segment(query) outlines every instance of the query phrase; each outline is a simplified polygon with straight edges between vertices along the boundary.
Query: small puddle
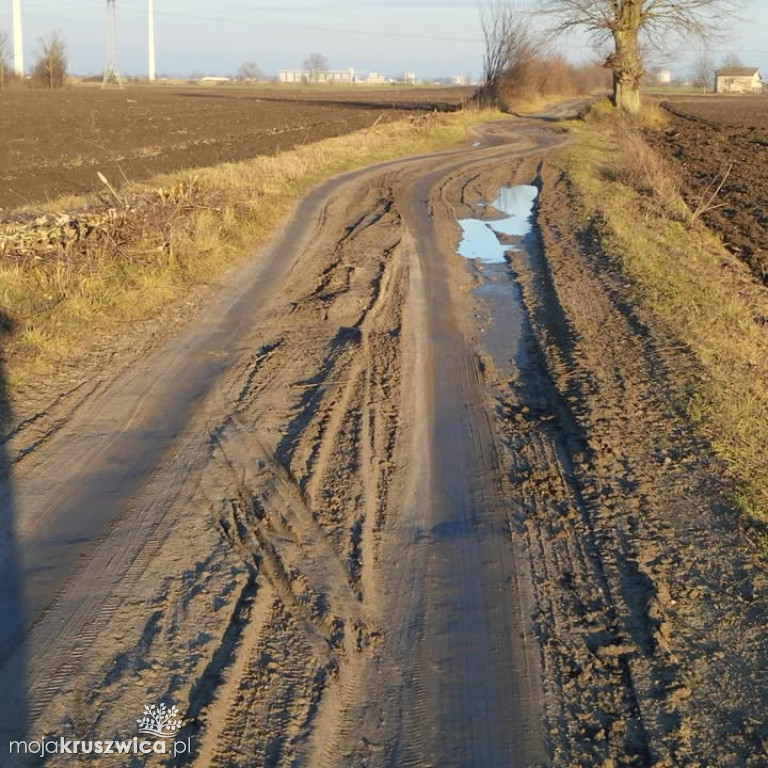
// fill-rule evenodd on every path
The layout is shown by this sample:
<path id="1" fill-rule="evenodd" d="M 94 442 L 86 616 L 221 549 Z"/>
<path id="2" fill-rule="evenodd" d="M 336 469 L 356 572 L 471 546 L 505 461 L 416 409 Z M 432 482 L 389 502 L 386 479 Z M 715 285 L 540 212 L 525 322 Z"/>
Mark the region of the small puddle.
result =
<path id="1" fill-rule="evenodd" d="M 520 250 L 524 238 L 531 233 L 533 225 L 533 209 L 539 190 L 533 185 L 520 185 L 502 188 L 495 199 L 491 202 L 490 207 L 503 215 L 497 218 L 478 218 L 462 219 L 458 222 L 462 229 L 463 237 L 459 245 L 459 254 L 468 259 L 474 259 L 486 264 L 505 263 L 505 253 L 510 250 Z"/>
<path id="2" fill-rule="evenodd" d="M 538 188 L 532 185 L 521 185 L 517 186 L 505 187 L 500 190 L 496 199 L 491 203 L 494 208 L 506 214 L 506 217 L 491 222 L 492 227 L 496 232 L 512 236 L 523 237 L 531 232 L 533 227 L 533 211 L 535 202 L 538 196 Z"/>
<path id="3" fill-rule="evenodd" d="M 532 238 L 534 222 L 534 211 L 539 189 L 532 185 L 518 185 L 501 188 L 496 197 L 488 206 L 482 206 L 492 217 L 495 213 L 502 214 L 493 218 L 475 218 L 458 220 L 464 234 L 458 248 L 459 254 L 473 262 L 480 284 L 475 293 L 483 299 L 484 311 L 478 318 L 479 331 L 485 347 L 493 358 L 500 372 L 507 375 L 514 369 L 524 368 L 528 361 L 525 341 L 527 330 L 527 320 L 520 287 L 512 268 L 514 259 L 527 259 L 535 242 Z"/>

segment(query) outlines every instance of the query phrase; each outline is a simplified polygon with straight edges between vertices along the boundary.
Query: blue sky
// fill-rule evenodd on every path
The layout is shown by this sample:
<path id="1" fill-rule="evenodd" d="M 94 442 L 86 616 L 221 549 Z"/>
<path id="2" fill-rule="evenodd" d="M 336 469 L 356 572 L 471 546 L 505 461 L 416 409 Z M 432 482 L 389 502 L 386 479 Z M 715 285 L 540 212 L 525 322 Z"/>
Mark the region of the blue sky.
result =
<path id="1" fill-rule="evenodd" d="M 479 74 L 482 49 L 477 7 L 475 0 L 296 0 L 253 2 L 222 0 L 214 3 L 201 0 L 156 0 L 158 72 L 177 75 L 193 73 L 230 74 L 245 60 L 255 61 L 270 74 L 283 67 L 299 67 L 310 51 L 319 51 L 328 58 L 332 67 L 393 74 L 412 69 L 420 76 Z M 25 61 L 32 62 L 37 37 L 58 28 L 68 41 L 73 73 L 99 73 L 104 61 L 106 3 L 95 0 L 23 0 Z M 734 23 L 731 39 L 716 43 L 715 60 L 730 52 L 738 53 L 745 64 L 755 64 L 768 74 L 768 0 L 754 0 L 744 11 L 745 20 Z M 120 66 L 126 74 L 146 74 L 146 0 L 117 0 Z M 666 57 L 666 65 L 683 75 L 693 54 L 690 45 L 676 46 L 676 54 Z M 560 44 L 563 51 L 573 59 L 584 60 L 592 50 L 576 35 Z M 0 27 L 10 38 L 11 0 L 0 0 Z"/>

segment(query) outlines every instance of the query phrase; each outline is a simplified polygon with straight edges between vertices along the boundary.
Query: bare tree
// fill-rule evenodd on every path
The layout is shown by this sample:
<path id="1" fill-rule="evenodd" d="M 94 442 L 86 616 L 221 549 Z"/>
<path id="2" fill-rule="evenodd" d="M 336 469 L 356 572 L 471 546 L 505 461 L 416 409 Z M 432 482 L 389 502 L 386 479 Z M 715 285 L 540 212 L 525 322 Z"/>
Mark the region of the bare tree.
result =
<path id="1" fill-rule="evenodd" d="M 39 38 L 38 42 L 39 48 L 38 57 L 33 69 L 33 78 L 46 87 L 52 89 L 63 87 L 66 79 L 68 67 L 68 58 L 65 41 L 60 32 L 56 31 L 47 36 Z"/>
<path id="2" fill-rule="evenodd" d="M 540 45 L 532 31 L 529 19 L 510 3 L 499 0 L 495 0 L 480 7 L 481 26 L 484 40 L 483 73 L 481 86 L 478 92 L 478 99 L 483 106 L 498 106 L 505 73 L 518 68 L 522 63 L 534 57 Z"/>
<path id="3" fill-rule="evenodd" d="M 693 86 L 704 92 L 712 89 L 716 69 L 711 54 L 705 49 L 700 51 L 693 63 L 691 74 L 691 81 Z"/>
<path id="4" fill-rule="evenodd" d="M 237 79 L 243 81 L 260 81 L 266 79 L 263 72 L 257 63 L 250 61 L 242 63 L 237 72 Z"/>
<path id="5" fill-rule="evenodd" d="M 9 72 L 8 63 L 8 58 L 9 54 L 7 36 L 2 32 L 0 32 L 0 89 L 4 89 L 8 70 Z"/>
<path id="6" fill-rule="evenodd" d="M 304 68 L 307 72 L 308 82 L 317 83 L 324 79 L 328 69 L 328 60 L 322 53 L 314 52 L 309 54 L 303 65 Z"/>
<path id="7" fill-rule="evenodd" d="M 598 42 L 611 41 L 614 49 L 605 62 L 613 74 L 613 99 L 616 106 L 630 113 L 636 113 L 640 106 L 640 85 L 644 70 L 640 44 L 643 39 L 655 47 L 668 42 L 673 35 L 705 40 L 723 28 L 724 21 L 732 17 L 742 6 L 742 0 L 541 0 L 541 12 L 552 15 L 556 20 L 555 28 L 561 32 L 579 28 L 586 29 Z"/>
<path id="8" fill-rule="evenodd" d="M 744 67 L 744 63 L 738 54 L 732 52 L 723 57 L 721 64 L 721 68 L 740 68 Z"/>

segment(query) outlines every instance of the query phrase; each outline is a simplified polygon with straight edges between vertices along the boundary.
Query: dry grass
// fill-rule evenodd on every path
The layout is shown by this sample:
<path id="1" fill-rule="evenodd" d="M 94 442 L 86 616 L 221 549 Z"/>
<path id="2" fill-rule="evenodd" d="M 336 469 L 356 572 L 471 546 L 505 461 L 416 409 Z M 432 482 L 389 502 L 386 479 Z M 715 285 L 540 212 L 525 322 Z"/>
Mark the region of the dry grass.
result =
<path id="1" fill-rule="evenodd" d="M 206 284 L 221 282 L 222 276 L 270 238 L 303 196 L 321 180 L 352 169 L 380 161 L 457 145 L 467 138 L 470 126 L 499 115 L 495 113 L 464 112 L 447 115 L 428 115 L 373 127 L 367 130 L 305 146 L 276 156 L 176 174 L 125 187 L 115 194 L 106 188 L 102 199 L 66 198 L 18 216 L 31 220 L 47 212 L 49 221 L 65 221 L 60 225 L 42 227 L 45 242 L 22 248 L 0 238 L 0 305 L 15 329 L 6 336 L 4 353 L 11 389 L 33 386 L 43 377 L 55 377 L 62 368 L 76 368 L 96 348 L 125 347 L 148 323 L 187 303 Z M 73 229 L 69 222 L 77 222 L 82 233 L 88 224 L 89 234 L 68 239 Z"/>
<path id="2" fill-rule="evenodd" d="M 564 154 L 565 167 L 582 197 L 586 215 L 598 215 L 604 223 L 604 246 L 642 286 L 647 305 L 663 317 L 701 361 L 706 377 L 688 410 L 705 429 L 718 453 L 729 463 L 741 487 L 740 505 L 752 521 L 768 524 L 768 336 L 765 324 L 768 313 L 768 292 L 752 278 L 747 268 L 726 250 L 716 236 L 701 224 L 681 199 L 673 171 L 629 126 L 598 120 L 572 127 L 579 141 Z"/>

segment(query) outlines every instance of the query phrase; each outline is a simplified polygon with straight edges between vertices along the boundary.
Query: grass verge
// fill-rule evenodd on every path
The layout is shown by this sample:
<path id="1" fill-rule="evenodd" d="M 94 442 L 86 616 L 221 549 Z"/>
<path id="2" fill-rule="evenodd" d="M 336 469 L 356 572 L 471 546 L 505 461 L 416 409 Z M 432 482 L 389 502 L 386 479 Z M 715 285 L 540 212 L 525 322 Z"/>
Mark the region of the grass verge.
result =
<path id="1" fill-rule="evenodd" d="M 680 195 L 673 169 L 646 144 L 635 127 L 604 118 L 571 125 L 576 142 L 561 154 L 564 166 L 582 201 L 584 215 L 600 222 L 604 248 L 639 285 L 648 307 L 663 318 L 700 361 L 706 375 L 689 407 L 689 412 L 706 431 L 719 455 L 727 461 L 739 483 L 739 503 L 748 520 L 764 529 L 768 522 L 768 421 L 768 291 L 754 280 L 745 265 L 725 249 L 719 239 L 687 208 Z M 651 123 L 660 119 L 651 112 Z"/>
<path id="2" fill-rule="evenodd" d="M 178 173 L 112 191 L 106 189 L 101 199 L 67 198 L 33 210 L 15 212 L 15 221 L 0 228 L 0 301 L 6 338 L 4 352 L 11 389 L 18 392 L 56 375 L 62 368 L 76 369 L 96 349 L 108 350 L 136 335 L 143 324 L 188 303 L 196 288 L 219 281 L 221 276 L 267 242 L 311 188 L 326 178 L 377 162 L 457 146 L 467 139 L 471 126 L 501 115 L 468 111 L 446 115 L 428 114 L 304 146 L 275 156 Z"/>

